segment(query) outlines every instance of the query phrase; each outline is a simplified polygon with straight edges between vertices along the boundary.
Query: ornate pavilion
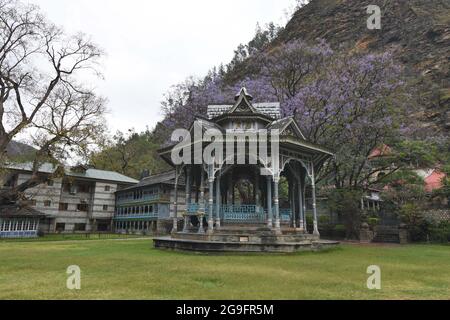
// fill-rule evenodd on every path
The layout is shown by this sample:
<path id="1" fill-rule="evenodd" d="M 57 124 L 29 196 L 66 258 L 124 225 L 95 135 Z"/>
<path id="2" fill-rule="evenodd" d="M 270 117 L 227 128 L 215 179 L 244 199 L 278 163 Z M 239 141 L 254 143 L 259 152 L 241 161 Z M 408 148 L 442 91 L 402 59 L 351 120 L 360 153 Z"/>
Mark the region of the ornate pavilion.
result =
<path id="1" fill-rule="evenodd" d="M 155 239 L 155 247 L 190 250 L 221 251 L 284 251 L 289 252 L 316 245 L 320 242 L 316 205 L 316 191 L 315 178 L 325 161 L 333 156 L 332 152 L 321 146 L 308 142 L 305 138 L 298 123 L 291 117 L 282 118 L 279 103 L 252 103 L 252 98 L 243 87 L 236 97 L 234 105 L 214 105 L 208 106 L 207 118 L 197 117 L 181 143 L 160 150 L 160 156 L 175 169 L 175 193 L 178 189 L 178 181 L 184 180 L 186 200 L 183 212 L 178 212 L 179 195 L 174 195 L 173 225 L 171 237 Z M 310 184 L 313 213 L 313 230 L 307 230 L 306 217 L 306 199 L 305 194 L 307 184 Z M 227 136 L 226 140 L 206 138 L 194 131 L 199 128 L 204 135 L 209 130 Z M 281 179 L 288 185 L 288 200 L 281 204 L 280 197 Z M 223 146 L 226 152 L 211 151 L 212 141 Z M 185 161 L 175 163 L 173 154 L 181 155 Z M 206 162 L 206 155 L 211 154 L 212 160 Z M 323 246 L 336 244 L 322 241 Z M 183 219 L 183 227 L 178 222 L 181 215 Z"/>

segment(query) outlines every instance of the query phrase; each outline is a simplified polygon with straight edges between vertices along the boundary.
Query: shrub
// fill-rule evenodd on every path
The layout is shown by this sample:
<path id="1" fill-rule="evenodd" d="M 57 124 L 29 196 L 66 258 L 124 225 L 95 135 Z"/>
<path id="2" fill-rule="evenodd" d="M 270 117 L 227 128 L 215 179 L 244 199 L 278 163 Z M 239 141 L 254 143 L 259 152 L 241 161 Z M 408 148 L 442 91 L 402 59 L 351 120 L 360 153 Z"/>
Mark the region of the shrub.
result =
<path id="1" fill-rule="evenodd" d="M 371 228 L 372 229 L 379 224 L 380 219 L 378 218 L 372 217 L 367 219 L 367 222 Z"/>
<path id="2" fill-rule="evenodd" d="M 345 225 L 339 224 L 337 225 L 335 225 L 332 232 L 333 236 L 337 238 L 346 238 L 346 229 Z"/>
<path id="3" fill-rule="evenodd" d="M 322 226 L 330 224 L 330 217 L 328 216 L 323 215 L 325 216 L 320 216 L 318 220 L 319 220 L 319 225 L 323 225 Z"/>
<path id="4" fill-rule="evenodd" d="M 450 222 L 446 221 L 445 221 L 438 224 L 440 225 L 435 226 L 431 226 L 429 232 L 429 236 L 430 241 L 435 242 L 444 243 L 448 243 L 450 240 Z"/>
<path id="5" fill-rule="evenodd" d="M 328 194 L 328 205 L 331 211 L 337 213 L 341 217 L 345 227 L 345 237 L 349 239 L 353 238 L 357 240 L 359 233 L 359 227 L 361 219 L 361 214 L 360 201 L 363 194 L 361 190 L 347 189 L 335 189 Z"/>
<path id="6" fill-rule="evenodd" d="M 306 221 L 308 228 L 313 227 L 313 216 L 311 215 L 306 215 Z"/>

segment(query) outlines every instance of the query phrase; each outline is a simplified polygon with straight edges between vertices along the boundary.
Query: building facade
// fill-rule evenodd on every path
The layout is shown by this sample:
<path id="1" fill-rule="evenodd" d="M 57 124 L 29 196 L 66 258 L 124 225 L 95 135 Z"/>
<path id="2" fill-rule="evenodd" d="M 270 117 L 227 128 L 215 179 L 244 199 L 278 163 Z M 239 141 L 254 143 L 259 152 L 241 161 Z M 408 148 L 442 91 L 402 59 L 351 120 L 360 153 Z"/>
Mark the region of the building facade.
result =
<path id="1" fill-rule="evenodd" d="M 177 209 L 182 212 L 186 211 L 185 181 L 184 177 L 178 182 L 177 191 L 175 193 L 175 172 L 174 170 L 162 173 L 143 178 L 139 183 L 131 187 L 120 190 L 116 192 L 116 210 L 114 218 L 114 228 L 116 232 L 121 233 L 151 234 L 160 233 L 167 233 L 171 231 L 172 225 L 172 218 L 175 214 L 175 208 L 174 203 L 177 202 Z M 198 197 L 199 190 L 192 192 L 192 197 Z M 175 202 L 175 194 L 178 198 Z"/>
<path id="2" fill-rule="evenodd" d="M 109 232 L 113 231 L 112 223 L 115 211 L 115 193 L 119 190 L 130 187 L 139 181 L 115 172 L 99 170 L 81 166 L 66 169 L 63 175 L 50 179 L 44 184 L 26 190 L 25 196 L 28 200 L 28 208 L 34 212 L 40 213 L 35 217 L 40 219 L 38 231 L 42 233 L 103 232 Z M 31 163 L 9 165 L 8 170 L 2 181 L 3 188 L 10 188 L 21 184 L 31 178 Z M 52 164 L 43 164 L 39 170 L 39 174 L 53 176 L 56 169 Z M 0 218 L 5 225 L 11 217 L 15 209 L 4 207 Z"/>

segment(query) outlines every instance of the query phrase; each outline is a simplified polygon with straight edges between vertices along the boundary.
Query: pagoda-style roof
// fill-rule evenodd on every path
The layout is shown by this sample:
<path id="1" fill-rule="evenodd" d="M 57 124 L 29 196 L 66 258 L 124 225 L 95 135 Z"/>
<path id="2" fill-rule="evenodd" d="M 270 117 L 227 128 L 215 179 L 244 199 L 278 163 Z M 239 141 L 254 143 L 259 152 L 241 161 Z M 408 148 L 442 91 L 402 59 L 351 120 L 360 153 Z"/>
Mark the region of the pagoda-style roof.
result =
<path id="1" fill-rule="evenodd" d="M 280 119 L 281 117 L 280 104 L 277 102 L 267 102 L 265 103 L 254 103 L 253 106 L 256 110 L 259 113 L 269 117 L 273 119 Z M 208 119 L 212 119 L 216 118 L 225 114 L 233 108 L 233 105 L 209 105 L 207 109 L 207 113 Z"/>
<path id="2" fill-rule="evenodd" d="M 333 155 L 331 151 L 324 147 L 307 141 L 299 125 L 293 116 L 282 118 L 281 115 L 280 104 L 275 102 L 252 104 L 253 97 L 247 93 L 246 89 L 243 87 L 235 98 L 236 103 L 233 105 L 209 105 L 207 111 L 207 118 L 198 117 L 194 120 L 203 126 L 203 132 L 209 129 L 216 129 L 223 133 L 236 131 L 241 133 L 246 131 L 256 133 L 266 129 L 269 133 L 278 130 L 280 137 L 280 146 L 290 151 L 299 152 L 308 156 L 319 166 L 327 159 Z M 171 165 L 173 165 L 170 157 L 172 151 L 177 144 L 158 150 L 161 157 Z M 194 136 L 194 124 L 192 124 L 189 130 L 191 133 L 191 146 L 199 142 L 193 140 Z M 242 124 L 243 122 L 250 123 L 251 128 L 244 128 L 236 124 Z M 208 142 L 202 142 L 207 146 Z"/>

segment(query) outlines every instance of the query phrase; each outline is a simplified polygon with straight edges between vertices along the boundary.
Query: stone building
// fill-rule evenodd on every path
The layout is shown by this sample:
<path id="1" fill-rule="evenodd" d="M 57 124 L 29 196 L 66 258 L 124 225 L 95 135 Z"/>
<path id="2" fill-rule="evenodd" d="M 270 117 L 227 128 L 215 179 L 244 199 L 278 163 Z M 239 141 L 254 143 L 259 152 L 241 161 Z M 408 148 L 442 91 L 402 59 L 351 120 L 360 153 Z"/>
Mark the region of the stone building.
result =
<path id="1" fill-rule="evenodd" d="M 28 189 L 25 193 L 28 203 L 28 214 L 35 213 L 35 218 L 39 220 L 39 226 L 38 230 L 42 233 L 48 233 L 63 232 L 67 233 L 78 232 L 105 232 L 112 231 L 112 220 L 115 210 L 115 192 L 138 183 L 136 180 L 115 172 L 99 170 L 82 166 L 67 168 L 62 176 L 51 179 L 44 184 Z M 7 174 L 3 176 L 2 187 L 7 188 L 19 185 L 31 177 L 31 163 L 24 163 L 7 166 Z M 2 232 L 10 232 L 12 228 L 5 228 L 10 225 L 9 220 L 14 216 L 19 217 L 22 209 L 18 210 L 16 206 L 2 208 L 0 215 Z M 56 168 L 51 164 L 47 163 L 42 165 L 39 170 L 39 174 L 51 176 L 55 173 Z"/>

